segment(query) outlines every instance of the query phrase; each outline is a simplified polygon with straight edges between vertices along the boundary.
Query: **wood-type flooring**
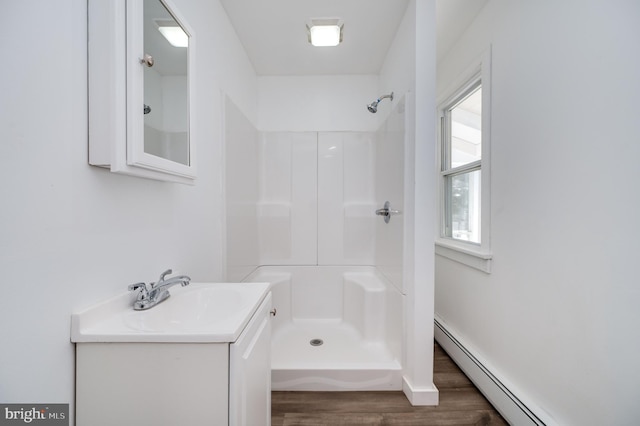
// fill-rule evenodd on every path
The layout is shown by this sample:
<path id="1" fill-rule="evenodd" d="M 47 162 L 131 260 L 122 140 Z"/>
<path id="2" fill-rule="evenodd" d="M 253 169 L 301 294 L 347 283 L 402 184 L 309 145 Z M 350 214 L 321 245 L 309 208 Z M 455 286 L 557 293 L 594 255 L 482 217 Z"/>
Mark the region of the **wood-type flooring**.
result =
<path id="1" fill-rule="evenodd" d="M 328 392 L 272 392 L 272 426 L 332 426 L 365 425 L 440 426 L 487 425 L 509 425 L 436 342 L 434 357 L 434 383 L 439 391 L 439 405 L 434 407 L 411 406 L 402 391 Z"/>

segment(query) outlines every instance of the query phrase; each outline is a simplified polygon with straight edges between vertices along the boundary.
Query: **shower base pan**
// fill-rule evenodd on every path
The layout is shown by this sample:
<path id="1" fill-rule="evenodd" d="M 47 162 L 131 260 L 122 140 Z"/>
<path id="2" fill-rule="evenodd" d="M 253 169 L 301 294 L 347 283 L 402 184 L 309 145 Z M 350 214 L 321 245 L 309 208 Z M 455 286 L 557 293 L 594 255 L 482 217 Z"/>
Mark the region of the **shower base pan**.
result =
<path id="1" fill-rule="evenodd" d="M 344 323 L 329 321 L 302 320 L 288 323 L 274 331 L 272 338 L 272 390 L 319 391 L 402 390 L 402 376 L 401 365 L 394 359 L 384 343 L 364 340 L 354 327 Z"/>

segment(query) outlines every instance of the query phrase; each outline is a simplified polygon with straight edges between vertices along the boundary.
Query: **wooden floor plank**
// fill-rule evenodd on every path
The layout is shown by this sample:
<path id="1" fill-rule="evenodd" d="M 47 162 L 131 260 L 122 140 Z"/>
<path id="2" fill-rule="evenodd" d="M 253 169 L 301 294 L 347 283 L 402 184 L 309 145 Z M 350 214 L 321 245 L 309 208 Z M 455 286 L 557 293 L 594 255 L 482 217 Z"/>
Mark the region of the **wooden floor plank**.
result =
<path id="1" fill-rule="evenodd" d="M 429 406 L 411 406 L 403 392 L 399 391 L 373 392 L 273 392 L 272 397 L 272 413 L 305 413 L 309 412 L 318 413 L 382 413 L 427 412 L 434 408 Z M 494 410 L 491 405 L 477 389 L 471 388 L 445 391 L 440 390 L 440 399 L 438 407 L 439 411 L 473 411 Z"/>
<path id="2" fill-rule="evenodd" d="M 507 424 L 502 422 L 496 422 L 491 411 L 468 411 L 442 412 L 431 410 L 433 411 L 418 413 L 405 413 L 398 415 L 389 416 L 382 425 L 405 426 L 424 426 L 428 425 L 447 426 L 477 426 L 482 425 L 501 426 Z"/>
<path id="3" fill-rule="evenodd" d="M 304 413 L 310 411 L 316 413 L 370 413 L 393 412 L 402 412 L 413 409 L 405 396 L 401 391 L 366 391 L 364 392 L 274 392 L 272 399 L 272 412 Z"/>
<path id="4" fill-rule="evenodd" d="M 493 412 L 489 411 L 470 411 L 442 412 L 432 411 L 417 413 L 399 413 L 385 414 L 375 413 L 371 414 L 359 413 L 286 413 L 281 423 L 272 423 L 272 426 L 280 425 L 285 426 L 345 426 L 358 425 L 428 426 L 502 426 L 508 424 Z"/>
<path id="5" fill-rule="evenodd" d="M 308 414 L 302 414 L 292 413 L 285 415 L 283 426 L 298 426 L 323 425 L 342 426 L 351 425 L 355 426 L 360 425 L 382 425 L 384 420 L 382 414 L 352 413 L 344 413 L 340 414 L 332 413 Z"/>

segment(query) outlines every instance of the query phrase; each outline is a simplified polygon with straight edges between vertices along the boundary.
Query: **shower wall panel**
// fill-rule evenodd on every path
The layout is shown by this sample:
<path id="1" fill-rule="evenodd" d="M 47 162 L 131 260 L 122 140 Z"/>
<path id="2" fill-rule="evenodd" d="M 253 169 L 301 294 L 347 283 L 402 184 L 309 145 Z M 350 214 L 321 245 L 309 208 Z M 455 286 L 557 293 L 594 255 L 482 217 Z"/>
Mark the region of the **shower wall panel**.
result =
<path id="1" fill-rule="evenodd" d="M 375 245 L 375 132 L 319 132 L 318 137 L 318 265 L 374 265 Z"/>
<path id="2" fill-rule="evenodd" d="M 317 132 L 267 132 L 260 135 L 260 195 L 258 205 L 259 237 L 260 261 L 262 265 L 315 265 L 317 261 Z"/>
<path id="3" fill-rule="evenodd" d="M 260 265 L 374 265 L 375 255 L 375 132 L 266 132 L 261 135 L 260 148 L 260 183 L 258 209 Z"/>
<path id="4" fill-rule="evenodd" d="M 381 208 L 386 201 L 390 201 L 390 209 L 398 211 L 400 213 L 392 215 L 388 224 L 379 218 L 375 225 L 375 264 L 381 273 L 395 285 L 401 292 L 403 287 L 403 258 L 405 239 L 404 231 L 407 214 L 407 208 L 404 195 L 405 187 L 405 98 L 401 97 L 376 134 L 376 157 L 375 162 L 376 178 L 375 197 L 377 208 Z"/>
<path id="5" fill-rule="evenodd" d="M 259 265 L 375 265 L 398 289 L 402 289 L 402 266 L 404 233 L 404 102 L 400 101 L 377 132 L 259 132 L 230 101 L 226 109 L 227 279 L 242 279 Z M 389 200 L 393 209 L 401 211 L 387 225 L 374 211 L 382 207 Z"/>

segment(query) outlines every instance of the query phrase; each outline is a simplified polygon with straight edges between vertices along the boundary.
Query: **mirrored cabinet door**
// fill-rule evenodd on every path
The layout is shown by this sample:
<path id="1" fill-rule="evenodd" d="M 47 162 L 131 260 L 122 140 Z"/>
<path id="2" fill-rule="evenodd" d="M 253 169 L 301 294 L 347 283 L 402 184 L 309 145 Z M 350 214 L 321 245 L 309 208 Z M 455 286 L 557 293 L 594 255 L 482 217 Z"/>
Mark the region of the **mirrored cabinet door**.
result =
<path id="1" fill-rule="evenodd" d="M 190 75 L 192 71 L 195 39 L 193 32 L 173 4 L 166 0 L 89 0 L 89 125 L 90 164 L 107 167 L 114 172 L 161 180 L 192 184 L 196 176 L 195 161 L 195 145 L 191 130 L 191 96 L 193 85 Z"/>

